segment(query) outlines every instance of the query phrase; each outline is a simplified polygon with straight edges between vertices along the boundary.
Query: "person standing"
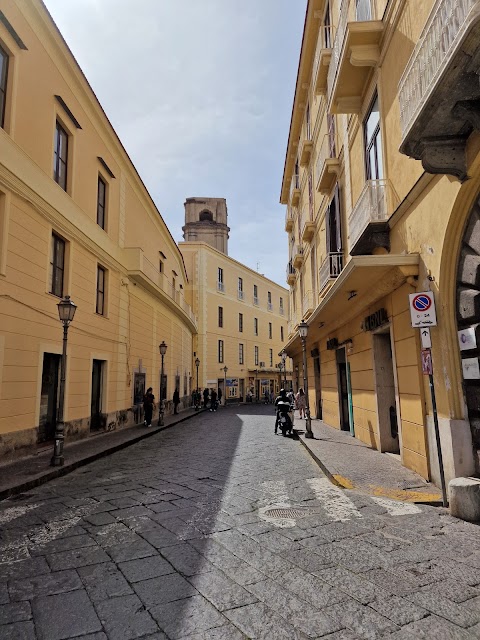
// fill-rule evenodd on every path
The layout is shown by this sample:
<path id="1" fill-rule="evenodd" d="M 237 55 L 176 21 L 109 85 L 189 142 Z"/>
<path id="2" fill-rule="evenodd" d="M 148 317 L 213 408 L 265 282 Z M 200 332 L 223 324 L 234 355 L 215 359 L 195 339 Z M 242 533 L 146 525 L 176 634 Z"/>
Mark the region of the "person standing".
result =
<path id="1" fill-rule="evenodd" d="M 216 411 L 217 409 L 217 394 L 215 390 L 216 389 L 212 389 L 211 395 L 210 410 L 211 411 Z"/>
<path id="2" fill-rule="evenodd" d="M 298 409 L 299 413 L 299 417 L 302 418 L 307 417 L 305 416 L 306 404 L 306 398 L 304 392 L 302 388 L 301 387 L 295 397 L 296 403 L 296 408 Z"/>
<path id="3" fill-rule="evenodd" d="M 176 388 L 173 394 L 174 414 L 174 415 L 178 414 L 178 406 L 180 402 L 180 398 L 178 388 Z"/>
<path id="4" fill-rule="evenodd" d="M 222 390 L 219 386 L 218 393 L 218 401 L 219 405 L 221 404 L 222 396 Z"/>
<path id="5" fill-rule="evenodd" d="M 204 406 L 206 409 L 208 404 L 209 398 L 209 389 L 207 388 L 205 388 L 203 392 L 203 396 Z"/>
<path id="6" fill-rule="evenodd" d="M 144 415 L 144 423 L 146 427 L 151 427 L 152 418 L 153 414 L 154 402 L 155 398 L 152 392 L 153 391 L 151 387 L 149 387 L 144 395 L 143 399 Z"/>

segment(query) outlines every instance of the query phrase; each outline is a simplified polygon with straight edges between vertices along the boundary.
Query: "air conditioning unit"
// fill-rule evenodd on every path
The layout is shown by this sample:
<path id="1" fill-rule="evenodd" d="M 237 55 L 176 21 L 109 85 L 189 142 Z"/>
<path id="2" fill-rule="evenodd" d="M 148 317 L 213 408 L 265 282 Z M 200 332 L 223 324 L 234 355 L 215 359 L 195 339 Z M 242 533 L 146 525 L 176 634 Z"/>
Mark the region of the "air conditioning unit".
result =
<path id="1" fill-rule="evenodd" d="M 260 365 L 259 366 L 264 368 L 265 366 L 265 362 L 260 362 Z"/>

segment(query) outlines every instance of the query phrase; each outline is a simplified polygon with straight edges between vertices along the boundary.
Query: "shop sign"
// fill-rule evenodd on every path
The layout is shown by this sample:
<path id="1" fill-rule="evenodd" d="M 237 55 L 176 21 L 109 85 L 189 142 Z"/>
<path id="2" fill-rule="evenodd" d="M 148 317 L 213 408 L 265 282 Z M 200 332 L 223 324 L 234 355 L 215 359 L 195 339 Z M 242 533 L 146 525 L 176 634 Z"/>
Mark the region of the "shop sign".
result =
<path id="1" fill-rule="evenodd" d="M 435 304 L 433 292 L 428 291 L 419 293 L 409 294 L 409 298 L 411 318 L 411 323 L 413 328 L 420 328 L 436 326 L 437 322 Z"/>
<path id="2" fill-rule="evenodd" d="M 373 331 L 385 324 L 389 322 L 388 314 L 385 308 L 381 308 L 374 313 L 364 318 L 363 325 L 363 331 Z"/>
<path id="3" fill-rule="evenodd" d="M 473 349 L 477 347 L 475 327 L 470 327 L 458 331 L 458 335 L 459 345 L 461 351 Z"/>
<path id="4" fill-rule="evenodd" d="M 423 375 L 433 375 L 433 366 L 431 353 L 431 349 L 422 349 L 421 351 L 422 371 Z"/>
<path id="5" fill-rule="evenodd" d="M 226 381 L 226 386 L 229 387 L 238 387 L 238 379 L 236 378 L 227 378 Z"/>
<path id="6" fill-rule="evenodd" d="M 480 369 L 479 362 L 478 358 L 468 358 L 462 360 L 462 364 L 463 376 L 464 379 L 480 379 Z"/>
<path id="7" fill-rule="evenodd" d="M 327 350 L 335 350 L 338 346 L 338 340 L 337 338 L 333 338 L 328 340 L 327 341 Z"/>

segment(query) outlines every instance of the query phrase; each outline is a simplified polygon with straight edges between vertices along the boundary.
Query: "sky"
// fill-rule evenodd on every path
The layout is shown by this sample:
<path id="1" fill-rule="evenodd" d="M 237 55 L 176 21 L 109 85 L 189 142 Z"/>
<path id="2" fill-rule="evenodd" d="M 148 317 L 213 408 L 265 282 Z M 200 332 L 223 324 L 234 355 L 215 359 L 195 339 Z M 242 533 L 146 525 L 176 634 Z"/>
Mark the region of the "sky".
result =
<path id="1" fill-rule="evenodd" d="M 279 204 L 279 198 L 307 0 L 43 0 L 91 85 L 176 241 L 181 241 L 186 197 L 223 197 L 227 199 L 230 232 L 229 255 L 284 286 L 288 252 L 287 235 L 284 230 L 285 207 Z"/>

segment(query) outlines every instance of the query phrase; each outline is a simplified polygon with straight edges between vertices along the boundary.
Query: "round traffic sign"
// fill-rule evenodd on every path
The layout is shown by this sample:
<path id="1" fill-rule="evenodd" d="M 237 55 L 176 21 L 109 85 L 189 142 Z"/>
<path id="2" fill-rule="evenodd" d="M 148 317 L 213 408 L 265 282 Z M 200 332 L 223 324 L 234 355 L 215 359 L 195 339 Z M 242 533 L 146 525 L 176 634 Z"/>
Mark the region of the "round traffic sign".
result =
<path id="1" fill-rule="evenodd" d="M 419 312 L 426 312 L 430 308 L 432 303 L 430 297 L 424 294 L 419 294 L 413 298 L 412 304 L 415 310 Z"/>

